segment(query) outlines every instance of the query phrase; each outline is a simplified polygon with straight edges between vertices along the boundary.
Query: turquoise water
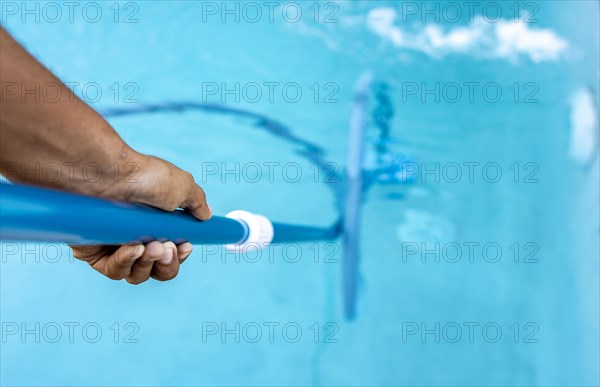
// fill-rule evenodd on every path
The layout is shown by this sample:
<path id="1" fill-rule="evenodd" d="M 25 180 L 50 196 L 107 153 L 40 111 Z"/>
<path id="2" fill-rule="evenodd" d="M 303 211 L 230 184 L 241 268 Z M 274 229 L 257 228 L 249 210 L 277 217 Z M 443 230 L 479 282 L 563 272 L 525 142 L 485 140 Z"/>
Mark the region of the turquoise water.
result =
<path id="1" fill-rule="evenodd" d="M 3 7 L 3 26 L 65 82 L 77 82 L 74 90 L 97 109 L 133 108 L 142 104 L 187 101 L 219 103 L 270 117 L 306 140 L 320 145 L 341 174 L 345 165 L 348 124 L 355 81 L 368 69 L 378 82 L 387 82 L 394 112 L 389 150 L 431 170 L 439 163 L 440 176 L 419 174 L 398 184 L 374 184 L 367 193 L 362 213 L 360 283 L 356 320 L 347 322 L 342 315 L 339 242 L 274 247 L 260 257 L 227 255 L 223 250 L 198 246 L 174 281 L 133 286 L 105 279 L 80 262 L 73 262 L 66 246 L 2 244 L 1 284 L 2 360 L 0 381 L 4 385 L 175 385 L 403 385 L 584 386 L 599 385 L 599 253 L 598 152 L 585 167 L 569 158 L 569 95 L 588 86 L 598 102 L 598 3 L 593 1 L 539 2 L 531 29 L 550 30 L 569 45 L 557 57 L 538 60 L 515 47 L 513 56 L 492 56 L 488 48 L 446 53 L 394 44 L 391 31 L 367 27 L 372 10 L 393 8 L 402 31 L 419 31 L 434 19 L 419 20 L 398 2 L 301 3 L 304 17 L 294 23 L 280 15 L 285 3 L 278 5 L 272 21 L 265 15 L 254 24 L 245 18 L 221 20 L 220 3 L 150 1 L 137 3 L 97 3 L 103 13 L 96 23 L 75 10 L 73 23 L 64 15 L 56 24 L 43 14 L 39 22 Z M 109 118 L 112 125 L 136 150 L 165 158 L 192 173 L 203 187 L 216 215 L 242 208 L 278 221 L 327 227 L 337 220 L 334 194 L 296 147 L 260 128 L 252 118 L 207 111 L 190 110 Z M 462 86 L 463 97 L 453 104 L 448 94 L 413 95 L 408 90 L 415 85 L 433 89 L 437 81 L 442 89 L 454 82 Z M 503 96 L 495 103 L 492 95 L 476 93 L 470 102 L 464 83 L 498 84 Z M 234 88 L 237 81 L 249 94 L 211 94 L 212 86 Z M 377 135 L 374 115 L 369 121 L 369 158 Z M 278 91 L 294 82 L 302 92 L 301 99 Z M 458 164 L 464 176 L 456 181 L 441 171 Z M 493 175 L 480 173 L 490 162 L 503 173 L 497 182 Z M 439 24 L 443 30 L 470 25 L 463 19 Z M 513 17 L 512 3 L 500 3 L 504 21 Z M 254 102 L 250 84 L 260 85 L 263 96 Z M 249 163 L 258 163 L 262 174 L 258 180 L 248 168 Z M 434 253 L 409 253 L 407 249 L 424 245 Z M 267 82 L 280 82 L 270 101 Z M 500 247 L 501 257 L 482 246 Z M 478 164 L 470 181 L 467 166 Z M 271 174 L 265 163 L 278 163 Z M 451 252 L 459 244 L 461 259 Z M 298 167 L 303 176 L 289 177 Z M 263 334 L 255 340 L 257 325 Z M 475 248 L 470 260 L 468 246 Z M 97 100 L 94 89 L 103 91 Z"/>

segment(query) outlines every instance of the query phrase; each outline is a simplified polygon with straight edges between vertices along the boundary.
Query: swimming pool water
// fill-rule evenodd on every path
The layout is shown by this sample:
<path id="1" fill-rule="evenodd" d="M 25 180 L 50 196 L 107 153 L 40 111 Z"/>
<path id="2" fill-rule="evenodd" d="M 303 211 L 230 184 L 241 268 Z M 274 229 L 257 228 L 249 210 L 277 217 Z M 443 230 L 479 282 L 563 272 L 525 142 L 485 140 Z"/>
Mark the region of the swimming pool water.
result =
<path id="1" fill-rule="evenodd" d="M 372 385 L 487 385 L 502 386 L 599 385 L 599 253 L 598 155 L 585 167 L 568 158 L 570 94 L 589 86 L 598 102 L 598 2 L 580 1 L 538 2 L 538 22 L 530 28 L 550 29 L 570 44 L 559 59 L 537 62 L 522 54 L 510 59 L 460 53 L 434 55 L 397 46 L 367 28 L 368 14 L 375 9 L 405 10 L 399 2 L 319 2 L 319 22 L 313 21 L 315 2 L 299 2 L 306 16 L 294 24 L 279 17 L 237 22 L 207 14 L 206 1 L 117 3 L 118 23 L 110 3 L 98 3 L 105 14 L 95 24 L 84 19 L 31 22 L 3 11 L 3 26 L 65 82 L 77 82 L 74 90 L 98 110 L 179 101 L 222 103 L 276 119 L 303 139 L 321 145 L 335 169 L 344 172 L 349 114 L 356 80 L 368 69 L 378 81 L 388 83 L 394 114 L 391 122 L 389 152 L 412 159 L 421 172 L 400 184 L 374 184 L 366 194 L 362 215 L 358 316 L 350 322 L 342 315 L 339 241 L 273 247 L 259 256 L 238 257 L 215 248 L 197 246 L 174 282 L 137 285 L 110 281 L 71 258 L 67 247 L 33 245 L 2 244 L 0 315 L 3 325 L 1 380 L 2 385 L 170 385 Z M 134 149 L 164 158 L 192 173 L 205 191 L 216 215 L 243 208 L 283 222 L 329 227 L 338 218 L 335 197 L 297 146 L 272 136 L 251 118 L 209 111 L 191 110 L 111 117 L 111 124 Z M 456 102 L 410 93 L 412 87 L 433 89 L 455 82 L 465 94 Z M 473 102 L 466 99 L 466 83 L 499 84 L 504 97 L 493 103 L 476 93 Z M 6 334 L 13 325 L 39 331 L 24 336 Z M 371 117 L 368 142 L 371 154 L 378 133 Z M 413 18 L 401 26 L 407 30 L 426 25 Z M 323 18 L 334 9 L 336 23 L 323 23 Z M 136 23 L 121 22 L 134 9 Z M 55 324 L 61 327 L 62 336 L 53 343 Z M 455 181 L 451 174 L 457 164 L 463 175 Z M 435 252 L 411 253 L 425 244 Z M 270 100 L 268 82 L 279 82 Z M 222 89 L 235 89 L 237 82 L 241 91 L 221 94 Z M 297 102 L 291 92 L 303 91 Z M 94 343 L 97 326 L 103 334 Z M 95 102 L 95 88 L 103 93 Z M 75 327 L 70 341 L 68 326 Z"/>

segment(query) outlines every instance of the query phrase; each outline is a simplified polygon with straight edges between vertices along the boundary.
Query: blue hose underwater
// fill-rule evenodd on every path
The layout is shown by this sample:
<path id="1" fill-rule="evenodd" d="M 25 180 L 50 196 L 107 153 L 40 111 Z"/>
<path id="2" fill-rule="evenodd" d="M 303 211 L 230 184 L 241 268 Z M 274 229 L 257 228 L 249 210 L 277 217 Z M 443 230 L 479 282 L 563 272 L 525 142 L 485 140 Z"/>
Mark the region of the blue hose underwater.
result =
<path id="1" fill-rule="evenodd" d="M 152 104 L 143 104 L 133 107 L 118 107 L 99 109 L 98 112 L 106 118 L 145 114 L 170 112 L 203 111 L 236 116 L 255 120 L 255 126 L 265 130 L 274 136 L 290 143 L 298 148 L 297 153 L 319 167 L 329 178 L 324 181 L 332 190 L 336 200 L 336 206 L 340 215 L 343 211 L 344 192 L 342 185 L 344 178 L 334 169 L 328 167 L 332 164 L 325 159 L 323 147 L 299 137 L 283 124 L 276 120 L 264 115 L 219 104 L 188 101 Z"/>

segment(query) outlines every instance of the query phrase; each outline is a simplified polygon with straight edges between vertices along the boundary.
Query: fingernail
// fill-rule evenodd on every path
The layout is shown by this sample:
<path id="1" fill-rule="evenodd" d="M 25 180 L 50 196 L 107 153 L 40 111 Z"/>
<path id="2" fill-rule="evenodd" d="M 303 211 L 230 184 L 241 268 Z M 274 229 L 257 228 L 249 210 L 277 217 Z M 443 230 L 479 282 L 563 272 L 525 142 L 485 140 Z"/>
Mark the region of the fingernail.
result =
<path id="1" fill-rule="evenodd" d="M 209 210 L 211 217 L 213 213 L 211 206 L 207 204 L 207 206 Z"/>
<path id="2" fill-rule="evenodd" d="M 170 248 L 166 248 L 164 253 L 163 254 L 163 255 L 159 261 L 161 264 L 165 264 L 167 265 L 171 263 L 173 258 L 173 250 Z"/>
<path id="3" fill-rule="evenodd" d="M 191 252 L 193 247 L 191 243 L 187 242 L 184 243 L 179 246 L 180 253 L 187 254 Z"/>

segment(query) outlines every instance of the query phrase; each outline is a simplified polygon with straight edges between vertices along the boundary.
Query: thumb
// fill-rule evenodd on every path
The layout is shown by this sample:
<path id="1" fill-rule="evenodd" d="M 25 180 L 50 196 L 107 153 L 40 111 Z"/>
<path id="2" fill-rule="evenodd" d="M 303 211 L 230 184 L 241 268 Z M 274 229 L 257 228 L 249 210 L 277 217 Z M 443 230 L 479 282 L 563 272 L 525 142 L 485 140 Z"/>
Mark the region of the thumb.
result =
<path id="1" fill-rule="evenodd" d="M 205 193 L 202 188 L 197 185 L 198 184 L 193 183 L 186 197 L 180 207 L 189 212 L 198 219 L 202 220 L 206 220 L 210 219 L 212 215 L 212 211 L 208 205 L 206 201 L 206 197 Z"/>

